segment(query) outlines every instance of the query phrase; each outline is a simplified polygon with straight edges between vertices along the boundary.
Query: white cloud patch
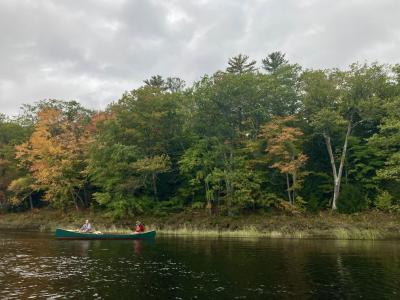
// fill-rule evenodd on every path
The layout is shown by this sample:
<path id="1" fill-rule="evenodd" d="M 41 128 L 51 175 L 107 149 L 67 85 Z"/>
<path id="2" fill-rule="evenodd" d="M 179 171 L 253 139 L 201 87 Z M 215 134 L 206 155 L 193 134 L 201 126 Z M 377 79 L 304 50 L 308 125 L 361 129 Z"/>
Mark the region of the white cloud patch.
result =
<path id="1" fill-rule="evenodd" d="M 166 76 L 179 76 L 189 82 L 198 79 L 203 75 L 226 67 L 228 57 L 241 53 L 247 54 L 259 61 L 268 53 L 277 50 L 285 52 L 290 60 L 310 68 L 344 67 L 355 61 L 378 61 L 384 63 L 395 63 L 400 49 L 400 25 L 398 21 L 400 8 L 399 0 L 282 0 L 255 0 L 251 1 L 227 0 L 206 1 L 186 0 L 159 1 L 155 0 L 90 0 L 82 1 L 60 0 L 1 0 L 0 5 L 0 113 L 15 114 L 21 104 L 49 98 L 66 99 L 76 99 L 86 106 L 96 109 L 104 108 L 109 102 L 117 100 L 124 91 L 138 87 L 143 80 L 155 74 Z"/>

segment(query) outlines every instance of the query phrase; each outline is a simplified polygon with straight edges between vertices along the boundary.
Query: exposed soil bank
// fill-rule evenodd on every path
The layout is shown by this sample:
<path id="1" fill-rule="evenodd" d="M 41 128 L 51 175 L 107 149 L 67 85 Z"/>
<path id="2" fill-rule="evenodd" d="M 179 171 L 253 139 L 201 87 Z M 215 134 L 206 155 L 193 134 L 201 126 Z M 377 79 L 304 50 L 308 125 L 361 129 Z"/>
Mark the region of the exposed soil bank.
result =
<path id="1" fill-rule="evenodd" d="M 386 214 L 373 211 L 359 214 L 347 215 L 325 212 L 316 215 L 308 214 L 298 214 L 294 215 L 280 214 L 260 214 L 244 215 L 236 217 L 209 216 L 201 211 L 193 211 L 170 215 L 165 217 L 145 216 L 135 217 L 118 220 L 114 220 L 102 212 L 83 211 L 78 213 L 74 211 L 64 213 L 47 209 L 34 212 L 0 214 L 0 229 L 14 229 L 52 231 L 58 227 L 75 229 L 83 224 L 85 219 L 89 219 L 95 228 L 102 231 L 127 231 L 134 226 L 136 219 L 140 219 L 149 228 L 153 228 L 164 234 L 210 236 L 227 236 L 238 237 L 255 236 L 277 238 L 317 238 L 340 239 L 363 239 L 367 240 L 390 239 L 400 239 L 400 214 Z"/>

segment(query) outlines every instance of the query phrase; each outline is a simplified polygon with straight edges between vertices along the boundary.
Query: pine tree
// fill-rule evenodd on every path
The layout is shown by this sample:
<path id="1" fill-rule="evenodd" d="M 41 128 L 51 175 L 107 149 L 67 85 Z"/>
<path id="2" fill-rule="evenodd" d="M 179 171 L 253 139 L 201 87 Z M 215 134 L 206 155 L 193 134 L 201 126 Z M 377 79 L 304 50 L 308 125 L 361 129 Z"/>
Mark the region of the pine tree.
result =
<path id="1" fill-rule="evenodd" d="M 275 72 L 278 68 L 284 65 L 288 64 L 288 60 L 285 59 L 285 54 L 278 51 L 270 53 L 265 59 L 262 59 L 263 67 L 266 71 L 271 73 Z"/>
<path id="2" fill-rule="evenodd" d="M 143 81 L 145 84 L 147 86 L 160 89 L 161 90 L 165 90 L 166 88 L 166 83 L 162 76 L 158 75 L 154 75 L 149 79 L 147 79 Z"/>
<path id="3" fill-rule="evenodd" d="M 236 56 L 229 59 L 228 64 L 229 65 L 226 70 L 229 73 L 237 74 L 240 75 L 246 73 L 252 73 L 256 71 L 258 69 L 254 66 L 256 65 L 256 61 L 255 60 L 249 61 L 249 56 L 240 54 Z"/>

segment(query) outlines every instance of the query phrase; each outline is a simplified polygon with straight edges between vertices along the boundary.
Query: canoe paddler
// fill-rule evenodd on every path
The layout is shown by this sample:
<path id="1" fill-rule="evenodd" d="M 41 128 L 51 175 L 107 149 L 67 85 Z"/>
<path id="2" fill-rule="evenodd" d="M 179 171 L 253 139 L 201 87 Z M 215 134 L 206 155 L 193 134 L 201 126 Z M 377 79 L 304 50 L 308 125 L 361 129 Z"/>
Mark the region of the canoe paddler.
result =
<path id="1" fill-rule="evenodd" d="M 86 220 L 84 224 L 80 229 L 80 232 L 90 232 L 92 231 L 92 227 L 89 221 L 90 220 Z"/>
<path id="2" fill-rule="evenodd" d="M 145 227 L 144 226 L 140 221 L 136 221 L 135 232 L 136 233 L 141 233 L 145 231 Z"/>

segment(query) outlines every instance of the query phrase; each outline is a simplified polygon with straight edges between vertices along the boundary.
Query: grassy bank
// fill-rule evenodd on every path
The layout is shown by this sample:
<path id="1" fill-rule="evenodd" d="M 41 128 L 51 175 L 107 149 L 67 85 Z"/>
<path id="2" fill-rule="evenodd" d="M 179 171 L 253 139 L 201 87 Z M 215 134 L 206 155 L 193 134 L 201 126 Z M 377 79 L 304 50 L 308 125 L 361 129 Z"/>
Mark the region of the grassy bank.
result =
<path id="1" fill-rule="evenodd" d="M 88 218 L 98 231 L 117 231 L 128 232 L 138 217 L 149 228 L 157 229 L 159 233 L 173 235 L 219 236 L 240 237 L 299 238 L 359 239 L 369 240 L 390 239 L 400 239 L 400 216 L 395 214 L 387 214 L 376 212 L 369 212 L 351 215 L 345 215 L 328 212 L 324 212 L 316 215 L 306 214 L 287 215 L 283 214 L 267 214 L 247 215 L 236 217 L 209 216 L 202 212 L 192 211 L 163 217 L 145 216 L 114 220 L 104 213 L 97 213 L 89 211 L 78 212 L 74 211 L 64 213 L 47 209 L 34 212 L 0 214 L 0 229 L 17 229 L 51 231 L 58 227 L 75 229 L 79 226 Z"/>

